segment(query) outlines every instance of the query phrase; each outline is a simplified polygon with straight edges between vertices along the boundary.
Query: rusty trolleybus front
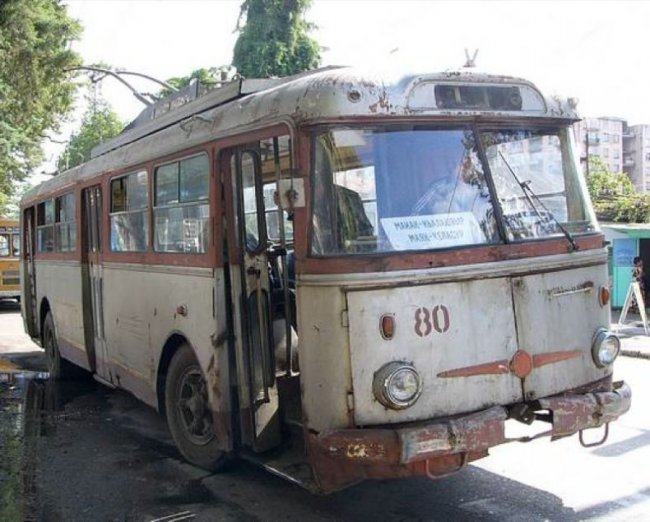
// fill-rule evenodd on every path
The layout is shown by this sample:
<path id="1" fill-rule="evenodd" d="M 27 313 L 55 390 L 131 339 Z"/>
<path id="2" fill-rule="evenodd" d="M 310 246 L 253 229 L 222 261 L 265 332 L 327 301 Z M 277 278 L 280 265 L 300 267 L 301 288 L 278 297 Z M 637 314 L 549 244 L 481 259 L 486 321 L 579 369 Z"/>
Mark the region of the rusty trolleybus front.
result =
<path id="1" fill-rule="evenodd" d="M 575 103 L 545 98 L 532 84 L 517 79 L 465 73 L 407 78 L 390 86 L 347 83 L 347 110 L 365 103 L 369 115 L 319 123 L 311 129 L 310 227 L 306 256 L 298 271 L 298 314 L 300 329 L 300 366 L 308 448 L 317 481 L 326 491 L 366 478 L 425 474 L 433 478 L 459 469 L 468 462 L 486 456 L 490 447 L 508 442 L 504 429 L 506 419 L 546 421 L 552 441 L 591 428 L 602 427 L 604 442 L 608 424 L 630 408 L 630 389 L 623 383 L 612 383 L 612 365 L 620 350 L 619 339 L 608 331 L 610 316 L 606 252 L 580 171 L 571 125 L 576 121 Z"/>

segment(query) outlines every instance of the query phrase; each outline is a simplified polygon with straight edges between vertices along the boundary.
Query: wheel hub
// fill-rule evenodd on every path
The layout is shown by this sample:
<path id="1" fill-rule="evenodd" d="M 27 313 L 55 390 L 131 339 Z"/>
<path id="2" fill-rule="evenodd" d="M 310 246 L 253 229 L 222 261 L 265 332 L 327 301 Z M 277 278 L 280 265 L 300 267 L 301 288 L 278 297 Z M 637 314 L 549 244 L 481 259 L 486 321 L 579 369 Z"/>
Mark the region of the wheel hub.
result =
<path id="1" fill-rule="evenodd" d="M 212 419 L 209 411 L 207 391 L 203 377 L 198 368 L 188 368 L 179 381 L 177 405 L 181 426 L 187 438 L 197 445 L 204 445 L 211 441 L 214 436 L 212 426 Z"/>

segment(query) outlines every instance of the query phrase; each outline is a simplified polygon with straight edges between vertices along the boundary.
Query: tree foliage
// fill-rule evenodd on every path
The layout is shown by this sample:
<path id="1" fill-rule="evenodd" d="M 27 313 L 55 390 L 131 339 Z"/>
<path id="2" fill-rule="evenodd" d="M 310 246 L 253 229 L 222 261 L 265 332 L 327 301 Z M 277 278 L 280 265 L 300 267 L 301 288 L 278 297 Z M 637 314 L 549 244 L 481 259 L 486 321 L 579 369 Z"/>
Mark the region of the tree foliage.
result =
<path id="1" fill-rule="evenodd" d="M 650 221 L 650 197 L 644 194 L 637 193 L 631 179 L 624 173 L 611 173 L 601 158 L 593 156 L 589 158 L 589 174 L 587 181 L 589 192 L 592 199 L 597 216 L 601 221 L 644 223 Z"/>
<path id="2" fill-rule="evenodd" d="M 58 170 L 63 171 L 89 160 L 91 151 L 95 146 L 106 140 L 114 137 L 120 133 L 124 126 L 117 115 L 105 101 L 93 101 L 83 117 L 79 131 L 72 136 L 64 151 L 58 159 Z"/>
<path id="3" fill-rule="evenodd" d="M 72 107 L 75 88 L 74 81 L 66 69 L 79 63 L 79 56 L 70 49 L 70 43 L 80 36 L 80 25 L 68 15 L 66 8 L 59 0 L 1 0 L 0 5 L 0 195 L 0 210 L 14 191 L 16 183 L 25 178 L 32 169 L 41 163 L 43 156 L 41 145 L 48 131 L 57 129 L 62 118 Z"/>
<path id="4" fill-rule="evenodd" d="M 263 78 L 273 76 L 287 76 L 317 67 L 320 62 L 320 49 L 318 43 L 307 34 L 314 27 L 304 19 L 304 14 L 312 0 L 245 0 L 242 4 L 237 29 L 240 33 L 234 48 L 233 64 L 241 75 L 250 78 L 254 77 Z M 239 22 L 246 16 L 245 26 L 241 27 Z"/>
<path id="5" fill-rule="evenodd" d="M 189 85 L 192 80 L 197 79 L 202 85 L 209 86 L 219 83 L 222 79 L 222 72 L 227 71 L 228 67 L 226 66 L 218 67 L 202 68 L 192 71 L 188 76 L 173 77 L 166 80 L 166 83 L 177 89 L 180 89 Z M 163 97 L 167 96 L 173 92 L 165 87 L 158 93 L 158 96 Z"/>

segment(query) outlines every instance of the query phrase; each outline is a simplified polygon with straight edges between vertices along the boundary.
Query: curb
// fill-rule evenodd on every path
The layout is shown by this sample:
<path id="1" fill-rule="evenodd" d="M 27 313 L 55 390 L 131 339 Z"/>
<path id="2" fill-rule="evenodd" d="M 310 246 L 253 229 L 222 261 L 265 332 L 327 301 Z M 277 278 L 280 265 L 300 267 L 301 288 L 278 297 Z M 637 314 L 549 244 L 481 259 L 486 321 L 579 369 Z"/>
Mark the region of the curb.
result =
<path id="1" fill-rule="evenodd" d="M 650 360 L 650 353 L 643 352 L 638 350 L 621 350 L 621 354 L 628 357 L 646 359 Z"/>

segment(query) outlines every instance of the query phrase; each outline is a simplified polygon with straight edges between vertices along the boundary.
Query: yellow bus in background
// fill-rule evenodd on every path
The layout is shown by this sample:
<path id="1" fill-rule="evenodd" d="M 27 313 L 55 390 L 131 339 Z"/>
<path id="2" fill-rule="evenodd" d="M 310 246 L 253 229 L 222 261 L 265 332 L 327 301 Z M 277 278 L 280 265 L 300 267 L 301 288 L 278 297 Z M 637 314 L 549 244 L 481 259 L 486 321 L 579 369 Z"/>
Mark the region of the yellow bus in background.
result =
<path id="1" fill-rule="evenodd" d="M 0 299 L 10 298 L 20 300 L 19 262 L 20 252 L 20 234 L 19 221 L 0 217 Z"/>

